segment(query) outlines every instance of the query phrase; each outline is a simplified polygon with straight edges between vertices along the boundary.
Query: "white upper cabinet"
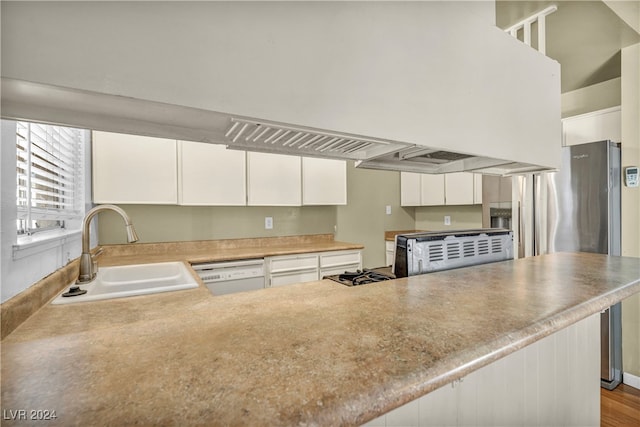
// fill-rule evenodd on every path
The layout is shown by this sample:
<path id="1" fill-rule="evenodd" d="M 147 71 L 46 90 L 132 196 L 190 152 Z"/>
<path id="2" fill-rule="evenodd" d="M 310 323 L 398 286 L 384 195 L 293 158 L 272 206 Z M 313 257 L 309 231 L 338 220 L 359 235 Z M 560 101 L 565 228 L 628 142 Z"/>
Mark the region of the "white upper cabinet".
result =
<path id="1" fill-rule="evenodd" d="M 441 174 L 437 175 L 425 174 L 421 174 L 421 205 L 426 206 L 445 205 L 445 175 Z"/>
<path id="2" fill-rule="evenodd" d="M 473 174 L 474 176 L 474 190 L 473 203 L 476 204 L 482 204 L 482 191 L 483 193 L 482 186 L 482 179 L 483 175 L 481 174 Z"/>
<path id="3" fill-rule="evenodd" d="M 422 204 L 421 197 L 421 174 L 409 172 L 400 172 L 401 190 L 401 206 L 419 206 Z"/>
<path id="4" fill-rule="evenodd" d="M 472 173 L 462 172 L 457 173 L 450 173 L 445 175 L 445 201 L 446 205 L 469 205 L 474 203 L 474 176 Z"/>
<path id="5" fill-rule="evenodd" d="M 342 160 L 338 160 L 314 158 L 302 157 L 302 185 L 303 205 L 347 205 L 346 166 L 346 162 Z"/>
<path id="6" fill-rule="evenodd" d="M 178 141 L 178 161 L 179 205 L 218 205 L 239 206 L 246 205 L 246 155 L 245 151 L 228 150 L 222 145 L 182 141 Z"/>
<path id="7" fill-rule="evenodd" d="M 563 145 L 567 146 L 604 140 L 610 140 L 614 142 L 621 142 L 621 107 L 614 107 L 605 109 L 566 118 L 562 120 L 563 136 Z"/>
<path id="8" fill-rule="evenodd" d="M 300 206 L 302 201 L 301 194 L 301 157 L 253 152 L 247 152 L 247 185 L 248 205 L 257 206 Z"/>
<path id="9" fill-rule="evenodd" d="M 172 204 L 177 204 L 177 157 L 175 140 L 93 131 L 92 155 L 93 159 L 93 202 L 98 203 Z"/>
<path id="10" fill-rule="evenodd" d="M 459 173 L 439 174 L 423 174 L 407 172 L 401 172 L 401 206 L 428 206 L 459 205 L 482 204 L 482 175 L 463 172 Z"/>
<path id="11" fill-rule="evenodd" d="M 98 203 L 162 204 L 202 206 L 293 206 L 310 205 L 346 205 L 346 161 L 332 160 L 273 154 L 228 150 L 222 145 L 101 132 L 95 131 L 93 135 L 93 202 Z"/>

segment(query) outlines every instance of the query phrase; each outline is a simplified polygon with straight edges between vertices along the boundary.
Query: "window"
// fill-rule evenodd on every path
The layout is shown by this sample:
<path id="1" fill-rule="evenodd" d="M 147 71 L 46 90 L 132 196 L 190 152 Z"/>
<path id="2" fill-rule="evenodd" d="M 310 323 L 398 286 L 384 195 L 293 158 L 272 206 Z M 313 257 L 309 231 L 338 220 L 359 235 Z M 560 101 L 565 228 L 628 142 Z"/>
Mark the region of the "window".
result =
<path id="1" fill-rule="evenodd" d="M 18 236 L 31 235 L 37 232 L 48 230 L 64 229 L 68 221 L 82 219 L 83 214 L 84 196 L 83 182 L 84 178 L 84 152 L 86 132 L 80 129 L 25 122 L 16 122 L 17 170 L 17 228 Z"/>

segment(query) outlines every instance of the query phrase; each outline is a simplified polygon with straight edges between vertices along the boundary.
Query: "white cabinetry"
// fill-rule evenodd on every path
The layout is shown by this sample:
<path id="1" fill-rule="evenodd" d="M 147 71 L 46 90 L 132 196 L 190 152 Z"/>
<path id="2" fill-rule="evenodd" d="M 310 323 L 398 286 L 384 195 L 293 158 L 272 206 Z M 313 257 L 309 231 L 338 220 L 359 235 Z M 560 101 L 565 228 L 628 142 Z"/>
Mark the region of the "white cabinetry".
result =
<path id="1" fill-rule="evenodd" d="M 289 206 L 314 205 L 346 205 L 346 162 L 340 160 L 305 158 L 295 156 L 228 150 L 222 145 L 165 139 L 94 131 L 93 138 L 93 201 L 99 203 L 171 204 L 211 206 Z"/>
<path id="2" fill-rule="evenodd" d="M 401 172 L 401 206 L 426 206 L 459 205 L 482 204 L 482 176 L 479 174 L 475 174 L 464 172 L 444 174 L 424 174 L 405 172 Z"/>
<path id="3" fill-rule="evenodd" d="M 361 251 L 333 251 L 319 254 L 320 268 L 320 279 L 329 275 L 341 274 L 347 271 L 354 271 L 362 268 Z"/>
<path id="4" fill-rule="evenodd" d="M 445 175 L 445 205 L 469 205 L 474 203 L 474 177 L 472 173 L 462 172 L 450 173 Z"/>
<path id="5" fill-rule="evenodd" d="M 312 254 L 290 255 L 271 257 L 265 258 L 268 274 L 267 287 L 273 287 L 318 280 L 319 274 L 318 253 L 310 253 Z"/>
<path id="6" fill-rule="evenodd" d="M 421 190 L 421 205 L 426 206 L 443 205 L 446 203 L 445 186 L 445 175 L 421 174 L 420 178 Z"/>
<path id="7" fill-rule="evenodd" d="M 386 265 L 388 266 L 393 265 L 394 261 L 395 261 L 394 257 L 395 253 L 395 241 L 385 241 L 385 253 Z"/>
<path id="8" fill-rule="evenodd" d="M 94 131 L 92 146 L 93 168 L 93 202 L 98 203 L 173 204 L 177 204 L 177 164 L 176 141 L 167 139 Z"/>
<path id="9" fill-rule="evenodd" d="M 288 255 L 269 257 L 265 258 L 265 263 L 267 270 L 267 287 L 273 287 L 319 280 L 326 276 L 344 273 L 346 271 L 354 271 L 362 268 L 362 256 L 360 250 L 345 250 L 339 251 L 318 252 L 294 255 Z"/>
<path id="10" fill-rule="evenodd" d="M 302 183 L 303 205 L 346 205 L 347 201 L 346 174 L 346 162 L 342 160 L 323 159 L 302 157 Z"/>
<path id="11" fill-rule="evenodd" d="M 301 206 L 301 157 L 253 152 L 247 152 L 247 185 L 248 205 L 259 206 Z"/>
<path id="12" fill-rule="evenodd" d="M 421 174 L 408 172 L 400 172 L 401 190 L 401 206 L 419 206 L 422 204 L 421 197 Z"/>
<path id="13" fill-rule="evenodd" d="M 474 190 L 473 203 L 476 204 L 482 204 L 482 197 L 483 189 L 482 185 L 483 179 L 483 175 L 481 174 L 473 174 L 474 176 Z"/>
<path id="14" fill-rule="evenodd" d="M 621 107 L 613 107 L 566 118 L 562 120 L 563 136 L 563 145 L 567 146 L 604 140 L 610 140 L 614 142 L 621 142 Z"/>
<path id="15" fill-rule="evenodd" d="M 179 205 L 246 205 L 246 153 L 242 151 L 228 150 L 222 145 L 182 141 L 178 141 L 178 159 Z"/>

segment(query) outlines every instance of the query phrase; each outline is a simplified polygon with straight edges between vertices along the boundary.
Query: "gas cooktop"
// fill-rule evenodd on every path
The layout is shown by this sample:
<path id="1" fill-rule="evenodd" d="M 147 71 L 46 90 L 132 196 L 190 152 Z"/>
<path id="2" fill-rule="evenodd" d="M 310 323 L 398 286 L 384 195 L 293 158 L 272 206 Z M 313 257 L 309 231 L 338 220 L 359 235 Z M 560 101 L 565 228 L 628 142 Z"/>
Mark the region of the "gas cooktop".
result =
<path id="1" fill-rule="evenodd" d="M 346 271 L 342 274 L 327 276 L 323 278 L 332 280 L 347 286 L 357 286 L 365 284 L 372 283 L 394 279 L 395 277 L 391 271 L 391 267 L 380 267 L 382 268 L 357 270 L 358 271 L 352 272 Z"/>

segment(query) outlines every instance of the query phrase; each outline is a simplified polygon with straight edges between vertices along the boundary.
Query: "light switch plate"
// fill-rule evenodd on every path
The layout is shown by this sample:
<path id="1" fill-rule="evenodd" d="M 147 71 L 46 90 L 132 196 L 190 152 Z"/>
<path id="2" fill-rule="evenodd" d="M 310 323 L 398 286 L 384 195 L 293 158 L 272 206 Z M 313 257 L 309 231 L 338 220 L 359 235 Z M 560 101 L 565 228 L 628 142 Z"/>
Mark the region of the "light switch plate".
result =
<path id="1" fill-rule="evenodd" d="M 273 229 L 273 218 L 271 217 L 265 217 L 265 229 L 269 229 L 267 230 Z"/>
<path id="2" fill-rule="evenodd" d="M 447 215 L 448 216 L 444 216 L 444 225 L 451 225 L 451 217 Z"/>
<path id="3" fill-rule="evenodd" d="M 391 215 L 391 205 L 386 205 L 385 211 L 387 215 Z"/>

